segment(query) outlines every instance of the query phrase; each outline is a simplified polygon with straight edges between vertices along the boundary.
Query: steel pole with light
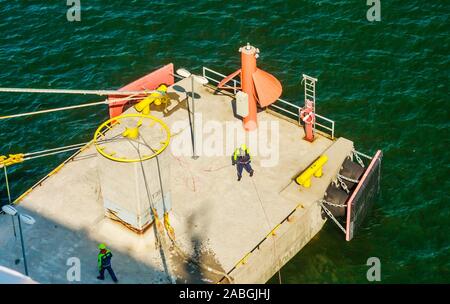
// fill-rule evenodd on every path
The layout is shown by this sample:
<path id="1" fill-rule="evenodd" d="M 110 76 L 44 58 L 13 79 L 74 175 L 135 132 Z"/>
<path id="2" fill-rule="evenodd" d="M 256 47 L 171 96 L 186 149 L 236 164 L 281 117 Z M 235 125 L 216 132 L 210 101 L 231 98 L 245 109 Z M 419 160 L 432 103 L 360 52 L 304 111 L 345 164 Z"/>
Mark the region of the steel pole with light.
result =
<path id="1" fill-rule="evenodd" d="M 2 211 L 9 215 L 18 217 L 18 222 L 21 241 L 23 259 L 24 261 L 25 274 L 28 276 L 28 270 L 26 258 L 24 241 L 21 223 L 22 221 L 26 224 L 31 225 L 33 225 L 35 222 L 34 218 L 28 215 L 19 213 L 16 208 L 15 208 L 11 205 L 6 205 L 2 207 Z"/>
<path id="2" fill-rule="evenodd" d="M 197 82 L 200 84 L 205 85 L 209 82 L 208 81 L 205 77 L 193 74 L 187 70 L 183 68 L 179 68 L 176 72 L 179 76 L 186 78 L 191 78 L 191 90 L 192 110 L 192 114 L 193 118 L 191 122 L 191 115 L 189 105 L 189 99 L 187 102 L 187 108 L 189 117 L 189 121 L 191 128 L 191 137 L 193 150 L 193 154 L 192 158 L 197 160 L 199 156 L 196 155 L 195 134 L 195 83 L 193 82 Z"/>
<path id="3" fill-rule="evenodd" d="M 5 179 L 5 183 L 8 197 L 8 203 L 10 204 L 12 203 L 10 190 L 9 186 L 9 182 L 7 170 L 6 166 L 3 166 Z M 15 239 L 17 238 L 15 225 L 14 221 L 14 217 L 12 216 L 11 216 L 13 228 L 14 235 Z M 1 165 L 0 167 L 1 169 Z"/>

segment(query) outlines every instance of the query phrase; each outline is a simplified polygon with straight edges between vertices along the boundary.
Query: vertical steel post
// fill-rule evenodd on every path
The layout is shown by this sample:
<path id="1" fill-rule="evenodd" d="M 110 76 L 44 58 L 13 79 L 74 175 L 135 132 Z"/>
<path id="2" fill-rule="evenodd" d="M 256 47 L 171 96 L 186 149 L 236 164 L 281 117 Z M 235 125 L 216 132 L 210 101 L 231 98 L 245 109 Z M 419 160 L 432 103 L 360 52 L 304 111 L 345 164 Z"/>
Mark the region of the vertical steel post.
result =
<path id="1" fill-rule="evenodd" d="M 193 155 L 192 157 L 194 160 L 199 158 L 198 157 L 196 154 L 196 146 L 195 127 L 195 97 L 194 76 L 195 75 L 191 74 L 191 89 L 192 109 L 193 113 L 192 126 L 192 133 L 193 133 L 192 137 L 193 143 L 192 141 L 193 147 Z"/>
<path id="2" fill-rule="evenodd" d="M 18 218 L 19 228 L 21 240 L 22 251 L 24 263 L 25 270 L 25 274 L 28 276 L 27 260 L 26 259 L 25 249 L 23 237 L 21 222 L 20 218 L 20 214 L 18 214 Z"/>
<path id="3" fill-rule="evenodd" d="M 191 142 L 192 144 L 193 156 L 192 155 L 193 159 L 195 154 L 194 139 L 193 127 L 192 123 L 191 114 L 189 98 L 188 97 L 186 101 L 189 124 L 189 127 L 191 135 Z"/>
<path id="4" fill-rule="evenodd" d="M 6 166 L 4 166 L 4 170 L 6 186 L 8 198 L 8 201 L 11 206 L 12 203 L 11 196 L 10 192 L 9 183 L 7 172 Z M 11 216 L 13 228 L 14 233 L 14 237 L 17 239 L 16 229 L 15 227 L 14 216 Z"/>

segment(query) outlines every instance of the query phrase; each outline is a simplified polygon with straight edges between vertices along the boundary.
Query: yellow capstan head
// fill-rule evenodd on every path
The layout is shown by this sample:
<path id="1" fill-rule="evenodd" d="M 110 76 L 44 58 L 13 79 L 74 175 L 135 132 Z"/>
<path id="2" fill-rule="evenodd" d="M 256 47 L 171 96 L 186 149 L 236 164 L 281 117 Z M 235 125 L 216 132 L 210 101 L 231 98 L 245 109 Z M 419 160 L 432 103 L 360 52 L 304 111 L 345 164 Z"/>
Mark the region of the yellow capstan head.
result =
<path id="1" fill-rule="evenodd" d="M 161 84 L 157 89 L 158 91 L 167 92 L 167 86 L 165 84 Z"/>

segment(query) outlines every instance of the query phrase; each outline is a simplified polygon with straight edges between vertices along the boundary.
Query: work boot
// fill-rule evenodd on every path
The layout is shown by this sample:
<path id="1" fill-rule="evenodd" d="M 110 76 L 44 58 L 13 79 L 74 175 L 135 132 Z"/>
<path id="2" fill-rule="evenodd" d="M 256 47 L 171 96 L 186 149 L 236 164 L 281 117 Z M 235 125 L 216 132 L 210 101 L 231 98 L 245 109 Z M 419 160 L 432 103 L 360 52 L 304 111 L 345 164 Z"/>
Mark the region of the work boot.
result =
<path id="1" fill-rule="evenodd" d="M 252 177 L 254 172 L 254 171 L 253 169 L 250 173 L 250 177 Z"/>

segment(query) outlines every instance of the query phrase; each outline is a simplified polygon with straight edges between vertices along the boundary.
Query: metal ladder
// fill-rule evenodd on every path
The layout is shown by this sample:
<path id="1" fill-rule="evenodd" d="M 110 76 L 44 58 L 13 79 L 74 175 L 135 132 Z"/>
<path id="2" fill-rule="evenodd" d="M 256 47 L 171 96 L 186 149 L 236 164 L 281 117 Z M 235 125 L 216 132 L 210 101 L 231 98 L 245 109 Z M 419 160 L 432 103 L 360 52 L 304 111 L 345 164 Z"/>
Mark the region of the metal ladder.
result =
<path id="1" fill-rule="evenodd" d="M 307 100 L 311 100 L 313 103 L 313 110 L 315 114 L 316 91 L 316 85 L 317 79 L 307 75 L 303 74 L 302 75 L 303 78 L 302 81 L 304 84 L 305 106 Z"/>

